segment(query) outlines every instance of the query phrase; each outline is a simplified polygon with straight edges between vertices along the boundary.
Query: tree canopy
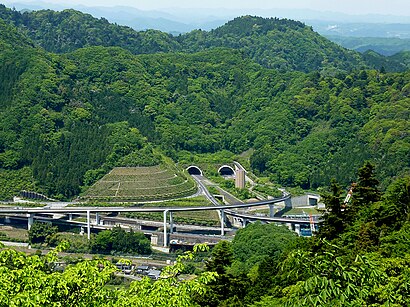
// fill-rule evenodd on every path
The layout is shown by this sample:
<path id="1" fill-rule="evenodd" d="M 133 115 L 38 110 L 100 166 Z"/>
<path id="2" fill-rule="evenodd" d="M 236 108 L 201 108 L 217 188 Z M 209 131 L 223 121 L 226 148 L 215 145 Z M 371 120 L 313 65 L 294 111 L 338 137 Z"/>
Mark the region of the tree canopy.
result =
<path id="1" fill-rule="evenodd" d="M 44 256 L 30 255 L 10 249 L 1 249 L 0 254 L 0 306 L 112 306 L 198 306 L 190 301 L 193 295 L 204 295 L 206 291 L 205 284 L 215 279 L 215 273 L 206 273 L 194 280 L 188 281 L 179 281 L 177 277 L 184 267 L 183 261 L 193 258 L 193 253 L 187 253 L 179 257 L 175 265 L 164 270 L 161 279 L 153 284 L 147 276 L 140 281 L 133 281 L 129 288 L 111 290 L 106 286 L 113 277 L 117 269 L 110 261 L 101 259 L 81 261 L 75 264 L 68 265 L 63 272 L 56 270 L 58 252 L 66 247 L 64 243 Z"/>

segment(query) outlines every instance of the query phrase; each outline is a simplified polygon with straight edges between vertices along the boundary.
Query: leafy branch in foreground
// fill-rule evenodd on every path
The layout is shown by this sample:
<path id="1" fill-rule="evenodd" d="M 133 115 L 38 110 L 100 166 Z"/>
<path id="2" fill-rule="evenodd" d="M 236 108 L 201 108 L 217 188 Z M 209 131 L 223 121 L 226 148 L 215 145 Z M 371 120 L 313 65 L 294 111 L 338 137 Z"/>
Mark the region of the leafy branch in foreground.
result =
<path id="1" fill-rule="evenodd" d="M 34 255 L 29 255 L 10 249 L 3 249 L 0 253 L 0 306 L 119 306 L 193 306 L 191 299 L 193 295 L 203 295 L 205 291 L 205 284 L 215 279 L 216 273 L 208 272 L 190 281 L 180 281 L 177 276 L 184 268 L 183 261 L 193 259 L 194 253 L 188 252 L 178 258 L 176 264 L 165 269 L 159 281 L 153 282 L 147 277 L 140 281 L 131 282 L 129 289 L 109 290 L 106 286 L 118 269 L 107 260 L 102 259 L 82 261 L 74 265 L 70 265 L 61 273 L 53 270 L 57 260 L 58 252 L 67 248 L 67 243 L 63 243 L 44 256 Z M 195 247 L 195 251 L 206 250 L 206 246 L 202 245 Z"/>
<path id="2" fill-rule="evenodd" d="M 178 257 L 175 265 L 167 267 L 163 270 L 159 280 L 153 283 L 146 276 L 142 281 L 131 283 L 130 288 L 120 292 L 116 302 L 111 306 L 167 306 L 171 307 L 176 306 L 197 306 L 191 298 L 196 295 L 204 296 L 207 289 L 205 285 L 215 280 L 218 274 L 214 272 L 205 272 L 195 279 L 188 281 L 179 281 L 178 276 L 185 268 L 184 262 L 194 259 L 195 253 L 208 250 L 210 248 L 205 244 L 199 244 L 194 247 L 194 252 L 188 251 Z"/>

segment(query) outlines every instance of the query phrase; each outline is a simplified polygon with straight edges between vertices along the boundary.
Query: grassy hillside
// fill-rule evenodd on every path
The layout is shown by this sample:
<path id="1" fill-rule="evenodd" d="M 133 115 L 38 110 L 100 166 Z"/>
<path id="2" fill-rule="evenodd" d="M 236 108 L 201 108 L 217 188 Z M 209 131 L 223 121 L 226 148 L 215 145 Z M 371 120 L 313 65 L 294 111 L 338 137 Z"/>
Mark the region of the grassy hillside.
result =
<path id="1" fill-rule="evenodd" d="M 195 182 L 188 176 L 175 168 L 171 169 L 164 166 L 154 166 L 150 167 L 141 167 L 115 168 L 89 188 L 82 198 L 88 200 L 114 201 L 118 202 L 125 201 L 138 201 L 157 200 L 177 198 L 191 195 L 195 193 L 197 189 Z"/>

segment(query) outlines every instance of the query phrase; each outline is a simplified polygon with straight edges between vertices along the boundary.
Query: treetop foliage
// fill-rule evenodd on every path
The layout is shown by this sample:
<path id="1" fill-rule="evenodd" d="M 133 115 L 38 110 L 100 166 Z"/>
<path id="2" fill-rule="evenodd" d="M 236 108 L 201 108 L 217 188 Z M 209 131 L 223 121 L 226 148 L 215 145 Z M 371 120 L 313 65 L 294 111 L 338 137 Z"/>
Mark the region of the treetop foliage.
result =
<path id="1" fill-rule="evenodd" d="M 143 255 L 148 255 L 152 252 L 149 240 L 145 237 L 143 233 L 139 232 L 132 232 L 134 231 L 127 232 L 123 229 L 119 227 L 116 227 L 111 230 L 106 230 L 101 232 L 93 239 L 91 247 L 91 251 L 95 253 L 101 253 L 105 254 L 110 253 L 136 254 Z"/>
<path id="2" fill-rule="evenodd" d="M 176 274 L 166 274 L 154 284 L 147 276 L 140 281 L 133 281 L 129 288 L 111 290 L 106 285 L 113 277 L 117 269 L 112 263 L 105 259 L 86 260 L 67 266 L 62 273 L 54 270 L 57 260 L 57 253 L 64 249 L 65 244 L 62 244 L 45 256 L 29 255 L 9 249 L 0 250 L 0 306 L 112 306 L 196 306 L 190 301 L 193 295 L 204 295 L 206 291 L 205 284 L 215 279 L 216 273 L 205 273 L 195 280 L 187 281 L 179 281 L 177 275 L 183 268 L 183 260 L 192 259 L 192 254 L 188 253 L 179 257 L 175 266 L 168 268 L 165 272 L 172 272 Z"/>

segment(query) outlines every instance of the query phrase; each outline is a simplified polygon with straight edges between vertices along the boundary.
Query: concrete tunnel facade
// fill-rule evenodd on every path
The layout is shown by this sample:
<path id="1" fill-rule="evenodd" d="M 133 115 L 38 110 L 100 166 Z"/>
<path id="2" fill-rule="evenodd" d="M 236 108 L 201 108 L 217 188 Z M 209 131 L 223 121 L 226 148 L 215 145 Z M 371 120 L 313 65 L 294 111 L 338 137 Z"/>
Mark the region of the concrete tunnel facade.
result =
<path id="1" fill-rule="evenodd" d="M 186 169 L 190 175 L 198 175 L 202 176 L 203 174 L 202 170 L 198 167 L 194 165 L 190 165 L 192 166 L 187 167 L 187 169 Z"/>
<path id="2" fill-rule="evenodd" d="M 218 173 L 222 176 L 235 176 L 236 172 L 235 171 L 231 166 L 227 165 L 225 165 L 221 166 L 218 170 Z"/>

